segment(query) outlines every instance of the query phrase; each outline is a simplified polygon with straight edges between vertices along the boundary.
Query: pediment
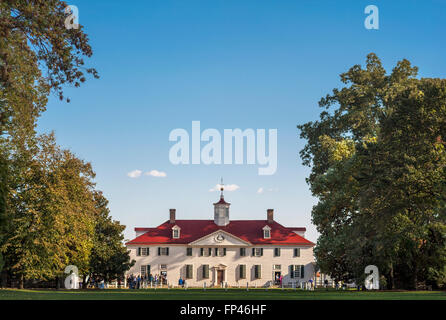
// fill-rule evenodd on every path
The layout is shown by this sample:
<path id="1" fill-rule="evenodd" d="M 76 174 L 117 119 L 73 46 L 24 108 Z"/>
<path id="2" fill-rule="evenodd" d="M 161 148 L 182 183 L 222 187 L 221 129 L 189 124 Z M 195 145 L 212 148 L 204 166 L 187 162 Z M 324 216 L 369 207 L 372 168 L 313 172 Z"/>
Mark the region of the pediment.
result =
<path id="1" fill-rule="evenodd" d="M 225 231 L 221 230 L 218 230 L 214 232 L 194 241 L 190 243 L 190 245 L 205 246 L 248 246 L 251 244 L 244 240 L 240 239 L 240 238 Z"/>

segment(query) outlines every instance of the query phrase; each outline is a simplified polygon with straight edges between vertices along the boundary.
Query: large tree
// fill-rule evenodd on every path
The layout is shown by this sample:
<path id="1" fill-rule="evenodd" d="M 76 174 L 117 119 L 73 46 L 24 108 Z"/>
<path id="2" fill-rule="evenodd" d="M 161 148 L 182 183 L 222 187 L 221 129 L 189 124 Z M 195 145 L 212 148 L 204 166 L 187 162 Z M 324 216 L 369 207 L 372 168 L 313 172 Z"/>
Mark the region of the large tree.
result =
<path id="1" fill-rule="evenodd" d="M 89 258 L 89 271 L 84 273 L 84 280 L 88 278 L 90 280 L 94 279 L 95 284 L 102 280 L 106 282 L 114 280 L 121 280 L 125 274 L 135 262 L 130 260 L 129 252 L 125 246 L 123 232 L 126 227 L 122 225 L 117 221 L 112 221 L 108 207 L 108 201 L 101 192 L 95 192 L 95 205 L 98 212 L 96 220 L 92 252 Z M 88 281 L 83 281 L 85 286 Z"/>
<path id="2" fill-rule="evenodd" d="M 312 219 L 321 235 L 314 252 L 321 268 L 339 280 L 351 280 L 362 281 L 365 266 L 371 264 L 377 265 L 381 273 L 386 276 L 389 287 L 417 288 L 419 284 L 443 285 L 445 276 L 446 232 L 446 156 L 444 139 L 446 135 L 446 79 L 417 79 L 417 69 L 406 60 L 400 61 L 388 75 L 376 55 L 370 54 L 367 58 L 366 68 L 356 65 L 340 76 L 345 87 L 335 90 L 320 101 L 320 106 L 325 109 L 320 116 L 320 120 L 300 125 L 301 137 L 308 141 L 301 154 L 304 164 L 313 167 L 307 180 L 313 193 L 319 200 L 312 212 Z"/>
<path id="3" fill-rule="evenodd" d="M 10 274 L 18 277 L 22 287 L 24 279 L 53 279 L 69 264 L 76 265 L 81 272 L 85 272 L 89 265 L 89 258 L 93 244 L 95 222 L 97 215 L 94 199 L 94 185 L 92 181 L 94 174 L 89 163 L 80 160 L 67 150 L 62 150 L 57 146 L 53 135 L 43 135 L 36 138 L 37 141 L 33 149 L 29 150 L 30 158 L 25 169 L 15 178 L 16 184 L 9 198 L 9 203 L 6 216 L 8 226 L 5 231 L 3 244 L 1 248 L 6 261 L 6 267 Z"/>
<path id="4" fill-rule="evenodd" d="M 87 73 L 97 77 L 96 69 L 85 67 L 84 58 L 92 56 L 92 50 L 82 26 L 77 29 L 66 29 L 65 22 L 70 13 L 65 11 L 67 3 L 57 0 L 2 0 L 0 4 L 0 182 L 0 249 L 5 265 L 1 278 L 7 274 L 21 278 L 21 285 L 26 278 L 48 279 L 57 276 L 67 264 L 76 264 L 83 273 L 89 269 L 91 251 L 94 241 L 94 231 L 97 211 L 94 198 L 93 172 L 89 163 L 82 161 L 67 150 L 63 150 L 57 146 L 53 135 L 37 136 L 35 130 L 38 117 L 45 109 L 49 94 L 54 93 L 63 100 L 63 86 L 70 85 L 77 87 L 86 80 Z"/>

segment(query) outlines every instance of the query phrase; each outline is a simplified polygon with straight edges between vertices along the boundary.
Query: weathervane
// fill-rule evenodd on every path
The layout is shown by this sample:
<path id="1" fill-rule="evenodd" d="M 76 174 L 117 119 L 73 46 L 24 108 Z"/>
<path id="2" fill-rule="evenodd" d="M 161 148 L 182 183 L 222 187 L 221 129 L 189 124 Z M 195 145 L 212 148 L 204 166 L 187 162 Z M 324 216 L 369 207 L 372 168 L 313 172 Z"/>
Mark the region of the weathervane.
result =
<path id="1" fill-rule="evenodd" d="M 224 187 L 223 178 L 221 178 L 220 188 L 221 192 L 221 197 L 223 200 L 223 195 Z"/>

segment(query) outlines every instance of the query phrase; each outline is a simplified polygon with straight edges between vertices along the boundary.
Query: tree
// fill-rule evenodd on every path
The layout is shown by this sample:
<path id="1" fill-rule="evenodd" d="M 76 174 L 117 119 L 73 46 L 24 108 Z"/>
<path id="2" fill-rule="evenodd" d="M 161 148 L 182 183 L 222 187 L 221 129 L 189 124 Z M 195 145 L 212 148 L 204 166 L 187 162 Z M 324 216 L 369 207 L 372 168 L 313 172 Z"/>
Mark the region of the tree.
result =
<path id="1" fill-rule="evenodd" d="M 0 83 L 7 86 L 14 83 L 14 79 L 9 76 L 17 64 L 16 58 L 28 54 L 32 59 L 33 65 L 42 64 L 45 74 L 41 76 L 41 80 L 58 93 L 60 98 L 63 98 L 62 85 L 71 84 L 77 87 L 85 80 L 85 74 L 91 74 L 97 78 L 96 69 L 84 67 L 84 57 L 91 57 L 93 53 L 91 47 L 88 43 L 88 37 L 83 31 L 83 26 L 79 25 L 78 29 L 67 29 L 64 22 L 70 14 L 65 12 L 67 5 L 64 1 L 54 0 L 8 0 L 0 2 L 0 34 L 3 44 L 0 48 Z"/>
<path id="2" fill-rule="evenodd" d="M 7 208 L 6 201 L 8 192 L 7 187 L 7 163 L 4 157 L 3 152 L 0 151 L 0 245 L 4 241 L 3 236 L 5 234 L 6 214 L 6 206 Z M 0 273 L 1 275 L 5 263 L 3 257 L 1 250 L 0 251 Z M 0 287 L 3 287 L 3 282 L 0 278 Z"/>
<path id="3" fill-rule="evenodd" d="M 8 0 L 0 2 L 0 178 L 0 254 L 3 254 L 4 268 L 10 275 L 19 277 L 22 286 L 25 279 L 53 279 L 69 263 L 77 265 L 82 272 L 88 271 L 90 251 L 93 245 L 93 235 L 96 210 L 93 195 L 94 185 L 92 181 L 94 174 L 89 163 L 84 162 L 67 150 L 62 150 L 57 146 L 53 134 L 36 136 L 35 129 L 38 117 L 45 110 L 49 93 L 54 92 L 63 100 L 63 85 L 72 85 L 77 87 L 86 80 L 87 73 L 98 77 L 96 69 L 84 67 L 84 57 L 91 57 L 92 53 L 87 36 L 81 28 L 66 30 L 64 22 L 68 15 L 65 11 L 66 3 L 56 0 Z"/>
<path id="4" fill-rule="evenodd" d="M 11 274 L 18 276 L 21 288 L 25 279 L 52 279 L 62 272 L 67 265 L 72 264 L 77 266 L 82 273 L 88 269 L 90 251 L 93 245 L 93 236 L 96 214 L 94 203 L 92 179 L 94 175 L 90 165 L 77 158 L 67 150 L 61 150 L 56 144 L 53 134 L 38 136 L 34 149 L 28 151 L 31 156 L 25 170 L 15 177 L 14 191 L 9 195 L 9 206 L 7 212 L 8 228 L 4 235 L 4 239 L 1 249 L 6 259 L 6 267 Z"/>
<path id="5" fill-rule="evenodd" d="M 101 192 L 95 192 L 95 205 L 98 210 L 98 214 L 95 227 L 94 243 L 90 257 L 89 270 L 88 275 L 85 274 L 83 283 L 86 285 L 85 278 L 93 279 L 97 282 L 103 280 L 107 282 L 117 279 L 119 280 L 123 277 L 125 272 L 131 268 L 136 261 L 130 262 L 129 252 L 124 245 L 123 241 L 124 239 L 123 232 L 126 227 L 122 225 L 117 221 L 113 221 L 109 215 L 108 200 L 103 196 Z"/>
<path id="6" fill-rule="evenodd" d="M 332 273 L 343 280 L 355 279 L 362 281 L 364 267 L 369 264 L 377 265 L 381 273 L 386 275 L 389 287 L 417 288 L 418 284 L 440 283 L 445 267 L 444 252 L 445 248 L 446 160 L 444 137 L 446 133 L 446 79 L 416 79 L 417 69 L 406 60 L 400 61 L 388 76 L 376 55 L 370 54 L 367 58 L 366 68 L 356 65 L 341 75 L 341 81 L 347 86 L 321 99 L 320 106 L 327 109 L 321 113 L 320 120 L 300 125 L 301 137 L 308 141 L 301 154 L 304 164 L 313 167 L 308 180 L 313 194 L 320 199 L 312 212 L 313 221 L 321 234 L 315 249 L 315 255 L 324 272 Z"/>

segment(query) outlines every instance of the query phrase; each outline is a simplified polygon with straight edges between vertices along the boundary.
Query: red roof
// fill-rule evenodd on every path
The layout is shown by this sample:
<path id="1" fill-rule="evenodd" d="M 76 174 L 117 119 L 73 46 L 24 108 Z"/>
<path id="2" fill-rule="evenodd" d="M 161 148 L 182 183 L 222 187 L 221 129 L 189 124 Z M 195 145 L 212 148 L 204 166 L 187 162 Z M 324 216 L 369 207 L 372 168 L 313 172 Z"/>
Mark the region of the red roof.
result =
<path id="1" fill-rule="evenodd" d="M 174 224 L 170 224 L 168 220 L 156 228 L 135 228 L 135 231 L 148 231 L 143 234 L 126 243 L 129 244 L 188 244 L 218 230 L 222 230 L 254 245 L 261 244 L 292 245 L 307 245 L 312 246 L 315 244 L 292 231 L 299 228 L 287 228 L 276 222 L 269 223 L 265 220 L 233 220 L 226 226 L 219 226 L 214 223 L 214 220 L 176 220 Z M 172 239 L 172 227 L 176 225 L 181 228 L 180 239 Z M 271 229 L 271 239 L 263 239 L 263 226 L 268 225 Z"/>

